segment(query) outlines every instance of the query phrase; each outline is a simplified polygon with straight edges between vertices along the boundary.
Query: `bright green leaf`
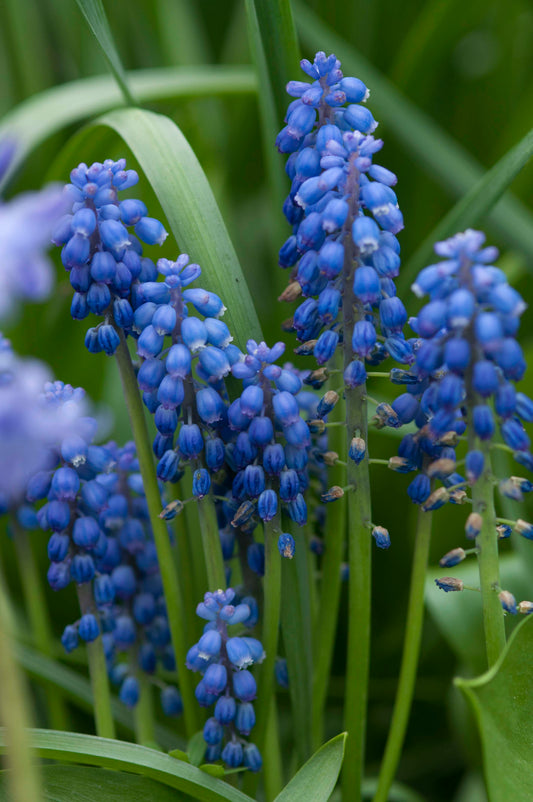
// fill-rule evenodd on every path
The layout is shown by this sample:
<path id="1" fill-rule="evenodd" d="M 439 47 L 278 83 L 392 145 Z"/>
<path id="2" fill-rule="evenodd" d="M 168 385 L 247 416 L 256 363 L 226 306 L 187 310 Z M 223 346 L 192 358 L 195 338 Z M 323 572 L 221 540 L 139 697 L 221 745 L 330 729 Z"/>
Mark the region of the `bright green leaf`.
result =
<path id="1" fill-rule="evenodd" d="M 32 150 L 53 134 L 72 124 L 85 120 L 95 115 L 124 104 L 124 100 L 113 78 L 106 76 L 98 76 L 70 82 L 50 89 L 29 98 L 5 115 L 0 123 L 0 139 L 13 138 L 17 143 L 17 149 L 9 168 L 0 183 L 0 190 Z M 217 95 L 254 93 L 257 86 L 255 76 L 251 68 L 238 66 L 213 66 L 199 65 L 192 68 L 182 67 L 132 71 L 128 73 L 129 83 L 140 102 L 181 98 L 197 98 Z"/>
<path id="2" fill-rule="evenodd" d="M 199 766 L 200 770 L 212 776 L 217 777 L 223 777 L 225 774 L 224 767 L 219 764 L 200 764 Z"/>
<path id="3" fill-rule="evenodd" d="M 187 253 L 201 265 L 203 286 L 219 295 L 227 307 L 224 319 L 235 337 L 236 344 L 243 348 L 249 338 L 262 339 L 259 321 L 236 254 L 208 181 L 192 149 L 176 124 L 168 117 L 139 109 L 120 109 L 103 116 L 94 124 L 108 127 L 116 131 L 133 153 L 158 198 L 180 250 Z"/>
<path id="4" fill-rule="evenodd" d="M 448 213 L 437 225 L 404 267 L 403 272 L 407 280 L 413 279 L 423 267 L 434 261 L 434 243 L 445 239 L 458 232 L 477 225 L 497 202 L 523 167 L 527 164 L 533 153 L 533 130 L 531 130 L 519 143 L 505 154 L 467 193 Z"/>
<path id="5" fill-rule="evenodd" d="M 93 802 L 98 799 L 108 802 L 179 802 L 185 798 L 182 794 L 155 781 L 136 775 L 96 768 L 56 765 L 43 767 L 42 772 L 44 802 Z M 0 802 L 8 802 L 9 798 L 3 776 L 0 780 Z"/>
<path id="6" fill-rule="evenodd" d="M 112 35 L 103 4 L 102 0 L 77 0 L 78 5 L 100 46 L 127 103 L 133 105 L 134 101 L 127 83 L 126 75 Z"/>
<path id="7" fill-rule="evenodd" d="M 107 768 L 122 770 L 156 780 L 165 785 L 187 793 L 202 802 L 251 802 L 251 798 L 224 782 L 208 775 L 195 767 L 155 750 L 134 744 L 82 734 L 34 729 L 30 730 L 32 747 L 38 756 L 63 762 L 82 763 Z M 5 730 L 0 729 L 0 755 L 6 752 L 6 743 Z"/>
<path id="8" fill-rule="evenodd" d="M 533 786 L 533 756 L 531 748 L 533 741 L 533 695 L 531 691 L 531 666 L 533 662 L 533 625 L 527 618 L 514 632 L 499 660 L 488 672 L 472 680 L 456 678 L 455 683 L 469 700 L 475 715 L 481 738 L 484 757 L 484 768 L 489 800 L 493 802 L 508 800 L 515 802 L 531 802 Z"/>
<path id="9" fill-rule="evenodd" d="M 187 762 L 190 762 L 189 757 L 189 755 L 185 751 L 178 749 L 174 749 L 168 752 L 169 756 L 173 757 L 173 758 Z"/>
<path id="10" fill-rule="evenodd" d="M 341 733 L 322 746 L 305 764 L 289 782 L 276 798 L 274 802 L 325 802 L 329 800 L 335 786 L 341 767 L 344 755 L 346 733 Z"/>

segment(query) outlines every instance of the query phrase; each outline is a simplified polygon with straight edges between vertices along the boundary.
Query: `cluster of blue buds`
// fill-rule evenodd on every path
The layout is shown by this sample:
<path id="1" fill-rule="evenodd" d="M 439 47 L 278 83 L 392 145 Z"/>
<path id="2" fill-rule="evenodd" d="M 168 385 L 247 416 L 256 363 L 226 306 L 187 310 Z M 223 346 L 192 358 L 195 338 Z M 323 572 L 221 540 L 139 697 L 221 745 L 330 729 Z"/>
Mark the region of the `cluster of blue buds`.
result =
<path id="1" fill-rule="evenodd" d="M 286 126 L 277 138 L 278 149 L 291 154 L 285 167 L 293 185 L 284 205 L 284 214 L 294 230 L 280 251 L 280 266 L 293 268 L 292 282 L 282 298 L 293 299 L 300 294 L 305 298 L 288 324 L 303 344 L 296 353 L 313 353 L 319 365 L 325 365 L 333 356 L 343 337 L 343 325 L 339 320 L 339 312 L 343 311 L 344 325 L 357 313 L 352 338 L 353 361 L 345 367 L 345 384 L 352 388 L 364 383 L 366 378 L 365 363 L 377 365 L 389 354 L 400 363 L 410 363 L 413 359 L 411 343 L 405 340 L 402 330 L 407 318 L 404 306 L 397 296 L 393 279 L 398 275 L 400 262 L 397 234 L 403 227 L 403 220 L 393 188 L 397 181 L 396 176 L 386 168 L 373 163 L 373 156 L 383 147 L 383 142 L 371 136 L 377 125 L 368 109 L 362 105 L 369 95 L 365 85 L 357 78 L 343 78 L 337 58 L 318 52 L 312 65 L 307 59 L 300 63 L 304 72 L 315 80 L 311 83 L 292 81 L 287 86 L 288 93 L 297 98 L 289 107 Z"/>
<path id="2" fill-rule="evenodd" d="M 71 313 L 74 319 L 84 319 L 91 313 L 105 318 L 102 324 L 88 330 L 85 340 L 86 347 L 92 352 L 103 351 L 110 355 L 115 352 L 120 340 L 119 328 L 126 334 L 133 334 L 134 290 L 139 283 L 154 281 L 157 275 L 154 263 L 143 255 L 141 241 L 149 245 L 162 244 L 168 234 L 158 220 L 148 217 L 145 204 L 141 200 L 129 199 L 119 200 L 118 193 L 133 187 L 138 181 L 137 172 L 126 169 L 125 159 L 116 161 L 108 160 L 88 166 L 82 163 L 70 172 L 71 183 L 66 186 L 66 194 L 72 205 L 72 213 L 65 215 L 58 224 L 53 236 L 53 242 L 62 247 L 61 258 L 75 293 L 72 300 Z"/>
<path id="3" fill-rule="evenodd" d="M 418 431 L 404 437 L 399 450 L 399 470 L 420 470 L 408 489 L 409 496 L 426 511 L 435 510 L 448 502 L 464 503 L 467 490 L 490 470 L 487 460 L 488 448 L 498 429 L 505 446 L 520 464 L 531 470 L 533 465 L 529 438 L 523 424 L 533 421 L 533 401 L 514 386 L 524 375 L 526 365 L 521 348 L 515 338 L 526 305 L 517 291 L 510 287 L 503 271 L 492 264 L 498 255 L 496 247 L 484 247 L 485 237 L 481 232 L 468 230 L 435 245 L 435 251 L 443 260 L 422 270 L 412 287 L 419 298 L 429 294 L 429 301 L 409 323 L 419 339 L 415 346 L 415 362 L 410 371 L 398 371 L 397 382 L 406 384 L 406 392 L 392 402 L 388 425 L 399 425 L 415 421 Z M 533 489 L 533 484 L 523 477 L 512 477 L 499 482 L 500 493 L 515 500 L 521 500 L 522 494 Z M 474 540 L 481 531 L 482 516 L 474 510 L 468 517 L 465 528 L 466 538 Z M 464 476 L 456 471 L 456 447 L 465 432 L 469 442 L 464 462 Z M 464 559 L 470 552 L 457 547 L 442 558 L 441 566 L 451 567 Z M 517 521 L 513 529 L 526 537 L 533 537 L 533 528 L 524 521 Z M 500 522 L 496 531 L 499 538 L 509 537 L 513 527 Z M 445 581 L 439 586 L 446 590 L 462 589 Z M 516 612 L 516 606 L 507 604 L 503 595 L 502 604 L 508 612 Z M 443 484 L 433 490 L 432 480 L 438 480 Z"/>
<path id="4" fill-rule="evenodd" d="M 213 716 L 206 721 L 203 732 L 207 746 L 206 759 L 210 762 L 222 759 L 229 768 L 244 766 L 254 772 L 261 770 L 262 758 L 256 745 L 245 740 L 255 725 L 255 714 L 252 702 L 256 697 L 256 682 L 249 668 L 254 664 L 262 661 L 265 656 L 262 645 L 257 639 L 241 634 L 229 635 L 228 628 L 234 626 L 249 627 L 254 625 L 257 619 L 246 599 L 236 604 L 235 591 L 230 588 L 205 594 L 204 601 L 197 606 L 197 615 L 207 621 L 202 637 L 188 652 L 187 665 L 191 670 L 201 672 L 202 678 L 194 691 L 200 706 L 209 707 L 215 704 Z"/>
<path id="5" fill-rule="evenodd" d="M 139 698 L 138 673 L 154 674 L 158 661 L 168 670 L 174 670 L 175 665 L 156 551 L 151 534 L 148 511 L 134 445 L 130 442 L 120 449 L 112 442 L 102 446 L 92 444 L 97 422 L 86 418 L 84 431 L 62 440 L 53 469 L 39 472 L 28 483 L 26 497 L 30 503 L 46 500 L 33 517 L 43 530 L 53 530 L 47 546 L 50 563 L 48 581 L 53 590 L 59 591 L 73 582 L 80 588 L 90 587 L 89 604 L 82 604 L 82 618 L 66 627 L 61 640 L 67 652 L 74 650 L 80 641 L 92 642 L 102 635 L 110 679 L 120 687 L 119 697 L 127 706 L 134 706 Z M 181 699 L 176 688 L 163 686 L 161 701 L 164 712 L 174 716 L 181 712 Z M 57 382 L 48 386 L 46 394 L 58 403 L 81 392 Z M 22 525 L 31 526 L 30 513 L 24 508 Z"/>

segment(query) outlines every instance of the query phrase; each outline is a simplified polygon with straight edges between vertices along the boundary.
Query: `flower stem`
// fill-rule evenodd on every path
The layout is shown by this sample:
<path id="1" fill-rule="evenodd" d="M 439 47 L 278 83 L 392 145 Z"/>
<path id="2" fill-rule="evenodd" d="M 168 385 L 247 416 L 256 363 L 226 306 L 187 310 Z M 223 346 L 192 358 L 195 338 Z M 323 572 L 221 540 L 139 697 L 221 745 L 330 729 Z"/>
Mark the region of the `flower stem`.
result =
<path id="1" fill-rule="evenodd" d="M 347 439 L 348 445 L 356 433 L 366 442 L 365 456 L 358 465 L 350 459 L 346 471 L 347 485 L 354 486 L 355 492 L 347 493 L 349 577 L 348 606 L 348 646 L 345 701 L 345 727 L 347 734 L 343 774 L 343 799 L 347 802 L 361 802 L 364 771 L 370 650 L 371 606 L 371 539 L 369 529 L 372 518 L 368 447 L 367 396 L 366 384 L 353 388 L 345 387 Z M 343 274 L 343 349 L 345 370 L 353 359 L 352 340 L 355 322 L 365 316 L 364 308 L 355 296 L 353 282 L 358 253 L 351 237 L 352 223 L 359 211 L 359 172 L 352 162 L 345 189 L 351 200 L 351 209 L 343 228 L 345 251 Z"/>
<path id="2" fill-rule="evenodd" d="M 155 724 L 153 710 L 152 688 L 146 677 L 139 673 L 138 679 L 140 687 L 140 697 L 138 702 L 134 709 L 134 715 L 136 742 L 141 745 L 153 747 L 156 740 L 155 731 Z"/>
<path id="3" fill-rule="evenodd" d="M 341 564 L 345 539 L 346 521 L 346 505 L 343 498 L 326 507 L 325 545 L 321 568 L 320 602 L 316 632 L 320 633 L 320 637 L 315 639 L 313 694 L 313 719 L 312 734 L 314 751 L 322 744 L 324 734 L 324 714 L 337 625 L 341 585 Z M 344 456 L 346 448 L 346 436 L 343 428 L 333 428 L 328 437 L 328 442 L 332 450 Z M 332 484 L 341 486 L 345 483 L 346 470 L 337 463 L 327 472 Z M 329 417 L 342 419 L 344 427 L 344 402 L 341 398 Z"/>
<path id="4" fill-rule="evenodd" d="M 97 639 L 86 644 L 87 650 L 90 677 L 93 695 L 94 713 L 96 732 L 98 736 L 108 738 L 115 738 L 115 728 L 111 708 L 111 698 L 106 663 L 101 634 Z M 90 584 L 77 585 L 77 591 L 80 608 L 82 615 L 90 613 L 98 617 L 98 615 Z"/>
<path id="5" fill-rule="evenodd" d="M 398 765 L 405 736 L 415 685 L 420 650 L 424 613 L 424 589 L 428 563 L 432 518 L 432 513 L 419 510 L 416 532 L 406 624 L 402 660 L 392 719 L 380 772 L 377 790 L 373 802 L 386 802 Z"/>
<path id="6" fill-rule="evenodd" d="M 476 545 L 478 549 L 478 562 L 482 599 L 484 630 L 488 663 L 489 667 L 494 664 L 505 647 L 506 639 L 504 621 L 504 612 L 498 597 L 499 579 L 499 559 L 495 509 L 494 504 L 494 490 L 491 478 L 491 469 L 489 445 L 485 442 L 478 442 L 478 448 L 484 452 L 485 464 L 483 474 L 472 487 L 473 510 L 482 516 L 482 529 L 476 540 Z"/>
<path id="7" fill-rule="evenodd" d="M 12 647 L 12 635 L 13 629 L 10 610 L 3 579 L 0 575 L 0 686 L 2 690 L 0 697 L 0 722 L 6 729 L 6 739 L 8 747 L 7 780 L 10 786 L 10 799 L 14 802 L 39 802 L 42 798 L 38 767 L 32 758 L 29 742 L 29 716 L 27 708 L 28 695 L 24 687 L 22 674 L 14 659 Z"/>
<path id="8" fill-rule="evenodd" d="M 263 580 L 263 623 L 261 639 L 266 656 L 262 664 L 257 683 L 258 689 L 258 698 L 256 706 L 256 724 L 254 730 L 254 741 L 263 755 L 265 766 L 269 766 L 269 752 L 272 747 L 277 749 L 266 736 L 274 695 L 274 670 L 280 626 L 281 596 L 281 559 L 277 545 L 281 527 L 280 510 L 271 521 L 264 523 L 265 556 L 265 572 Z M 244 790 L 252 796 L 257 786 L 257 777 L 245 777 Z"/>
<path id="9" fill-rule="evenodd" d="M 225 589 L 227 584 L 221 548 L 219 531 L 215 508 L 213 500 L 210 496 L 207 496 L 197 501 L 199 520 L 208 580 L 209 590 L 213 591 L 217 589 Z"/>
<path id="10" fill-rule="evenodd" d="M 161 509 L 161 500 L 143 408 L 131 359 L 123 333 L 119 330 L 121 341 L 116 353 L 116 357 L 123 386 L 124 394 L 136 447 L 159 563 L 167 609 L 170 630 L 175 654 L 181 694 L 183 699 L 185 723 L 187 732 L 190 736 L 200 728 L 200 719 L 192 690 L 191 676 L 185 664 L 187 650 L 181 623 L 184 617 L 181 586 L 174 562 L 166 524 L 158 517 Z"/>
<path id="11" fill-rule="evenodd" d="M 41 574 L 38 568 L 27 531 L 21 526 L 15 516 L 12 516 L 11 523 L 14 533 L 14 542 L 18 560 L 22 590 L 34 645 L 42 654 L 48 657 L 53 657 L 53 636 Z M 60 691 L 47 683 L 45 690 L 51 729 L 68 730 L 68 718 L 67 709 Z"/>

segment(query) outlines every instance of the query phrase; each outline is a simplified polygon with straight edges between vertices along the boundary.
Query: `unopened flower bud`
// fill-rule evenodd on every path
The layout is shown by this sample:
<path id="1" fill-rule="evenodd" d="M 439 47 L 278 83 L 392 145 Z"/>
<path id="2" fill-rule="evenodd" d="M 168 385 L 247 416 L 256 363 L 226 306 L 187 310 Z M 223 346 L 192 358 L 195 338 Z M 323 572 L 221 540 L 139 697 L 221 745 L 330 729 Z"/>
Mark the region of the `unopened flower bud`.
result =
<path id="1" fill-rule="evenodd" d="M 326 493 L 322 494 L 321 499 L 324 502 L 332 502 L 339 499 L 343 497 L 345 491 L 339 486 L 333 486 L 327 490 Z"/>
<path id="2" fill-rule="evenodd" d="M 293 281 L 286 287 L 278 298 L 278 301 L 285 302 L 293 302 L 300 296 L 301 292 L 301 286 L 297 281 Z"/>
<path id="3" fill-rule="evenodd" d="M 311 386 L 316 389 L 320 389 L 329 377 L 329 373 L 326 367 L 321 367 L 311 372 L 304 380 L 304 384 Z"/>
<path id="4" fill-rule="evenodd" d="M 518 613 L 528 615 L 533 613 L 533 602 L 524 600 L 517 605 Z"/>
<path id="5" fill-rule="evenodd" d="M 307 424 L 311 433 L 316 434 L 321 434 L 325 431 L 326 425 L 322 419 L 318 418 L 308 421 L 307 420 Z"/>
<path id="6" fill-rule="evenodd" d="M 517 607 L 515 597 L 509 591 L 503 590 L 497 595 L 500 601 L 503 609 L 507 612 L 514 615 L 517 614 Z"/>
<path id="7" fill-rule="evenodd" d="M 446 458 L 442 458 L 436 460 L 429 465 L 427 469 L 427 473 L 430 478 L 436 478 L 440 479 L 445 477 L 454 472 L 456 467 L 456 462 L 452 459 Z"/>
<path id="8" fill-rule="evenodd" d="M 390 458 L 389 457 L 388 468 L 396 472 L 405 473 L 409 472 L 412 468 L 408 460 L 405 458 L 397 456 L 394 456 Z"/>
<path id="9" fill-rule="evenodd" d="M 518 487 L 523 492 L 528 493 L 533 490 L 533 483 L 532 483 L 524 477 L 515 476 L 511 476 L 510 481 Z"/>
<path id="10" fill-rule="evenodd" d="M 328 466 L 332 466 L 338 461 L 339 457 L 338 453 L 334 451 L 328 451 L 321 454 L 322 462 Z"/>
<path id="11" fill-rule="evenodd" d="M 299 346 L 294 349 L 294 353 L 298 355 L 302 355 L 304 356 L 313 354 L 315 346 L 317 342 L 317 339 L 312 339 L 303 343 Z"/>
<path id="12" fill-rule="evenodd" d="M 517 519 L 515 526 L 515 531 L 528 539 L 533 539 L 533 525 L 530 523 L 522 519 Z"/>
<path id="13" fill-rule="evenodd" d="M 317 408 L 317 416 L 321 418 L 325 417 L 335 406 L 339 400 L 339 394 L 332 390 L 326 392 L 322 399 L 320 401 Z"/>
<path id="14" fill-rule="evenodd" d="M 459 437 L 456 431 L 450 430 L 439 437 L 439 444 L 445 446 L 449 446 L 454 447 L 459 443 Z"/>
<path id="15" fill-rule="evenodd" d="M 452 490 L 449 494 L 450 502 L 454 504 L 461 504 L 465 503 L 466 499 L 468 498 L 467 494 L 464 490 L 460 489 Z"/>
<path id="16" fill-rule="evenodd" d="M 467 538 L 472 540 L 476 538 L 479 534 L 481 530 L 483 523 L 482 516 L 478 513 L 471 513 L 468 517 L 465 526 L 465 533 Z"/>
<path id="17" fill-rule="evenodd" d="M 294 324 L 294 319 L 295 318 L 291 317 L 283 321 L 281 325 L 281 329 L 286 332 L 293 332 L 295 331 Z"/>
<path id="18" fill-rule="evenodd" d="M 179 500 L 174 500 L 166 505 L 164 509 L 160 512 L 158 517 L 165 520 L 171 520 L 183 510 L 183 502 Z"/>
<path id="19" fill-rule="evenodd" d="M 509 538 L 512 532 L 512 528 L 508 525 L 505 524 L 501 524 L 496 527 L 496 531 L 499 539 L 504 539 Z"/>
<path id="20" fill-rule="evenodd" d="M 501 481 L 498 486 L 499 492 L 505 497 L 515 501 L 523 501 L 523 496 L 520 487 L 514 483 L 511 479 L 507 479 Z"/>
<path id="21" fill-rule="evenodd" d="M 440 487 L 431 494 L 421 507 L 424 512 L 437 510 L 445 504 L 446 504 L 450 497 L 450 495 L 445 487 Z"/>
<path id="22" fill-rule="evenodd" d="M 464 585 L 463 581 L 457 578 L 451 577 L 444 577 L 434 580 L 438 588 L 446 592 L 461 591 L 464 589 Z"/>
<path id="23" fill-rule="evenodd" d="M 456 565 L 465 559 L 466 555 L 464 549 L 459 547 L 454 549 L 450 551 L 442 557 L 439 561 L 439 565 L 442 567 L 452 567 Z"/>
<path id="24" fill-rule="evenodd" d="M 241 526 L 249 521 L 252 516 L 254 512 L 254 507 L 253 503 L 246 499 L 239 507 L 236 512 L 234 517 L 231 522 L 232 526 L 236 528 Z"/>
<path id="25" fill-rule="evenodd" d="M 381 549 L 388 549 L 391 544 L 390 537 L 389 533 L 387 529 L 381 526 L 375 526 L 372 530 L 372 536 L 374 537 L 377 547 Z"/>
<path id="26" fill-rule="evenodd" d="M 365 455 L 366 449 L 366 444 L 364 440 L 360 437 L 354 437 L 351 441 L 349 451 L 349 456 L 356 464 L 360 464 L 363 459 Z"/>

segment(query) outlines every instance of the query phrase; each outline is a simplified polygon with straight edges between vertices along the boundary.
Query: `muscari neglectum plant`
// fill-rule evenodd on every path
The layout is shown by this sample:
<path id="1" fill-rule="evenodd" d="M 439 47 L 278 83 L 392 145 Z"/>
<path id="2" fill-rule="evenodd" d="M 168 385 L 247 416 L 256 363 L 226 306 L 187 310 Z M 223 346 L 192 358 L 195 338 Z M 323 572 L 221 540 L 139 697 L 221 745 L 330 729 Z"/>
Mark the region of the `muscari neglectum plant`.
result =
<path id="1" fill-rule="evenodd" d="M 215 800 L 335 799 L 347 802 L 409 798 L 396 783 L 419 672 L 425 602 L 445 632 L 464 616 L 466 637 L 480 643 L 478 671 L 491 670 L 478 680 L 458 682 L 477 710 L 490 800 L 508 799 L 490 768 L 496 749 L 527 735 L 528 696 L 514 666 L 532 656 L 524 626 L 507 644 L 507 622 L 533 611 L 524 576 L 499 550 L 533 538 L 533 526 L 519 506 L 533 487 L 528 424 L 533 421 L 533 403 L 521 383 L 528 366 L 517 333 L 527 307 L 480 231 L 458 224 L 433 245 L 438 259 L 409 276 L 412 293 L 403 290 L 401 195 L 361 79 L 345 75 L 337 56 L 318 51 L 285 86 L 291 102 L 275 142 L 279 161 L 268 155 L 274 186 L 287 185 L 283 210 L 288 236 L 279 249 L 279 264 L 289 278 L 278 299 L 290 310 L 277 337 L 266 343 L 213 197 L 192 151 L 170 119 L 130 107 L 109 123 L 122 133 L 141 169 L 123 157 L 70 165 L 69 183 L 15 196 L 0 205 L 0 317 L 7 333 L 22 305 L 48 298 L 55 279 L 48 246 L 53 243 L 71 288 L 60 282 L 63 337 L 76 341 L 76 358 L 110 374 L 120 424 L 111 440 L 109 418 L 84 390 L 54 379 L 43 362 L 19 356 L 7 336 L 0 336 L 0 512 L 7 523 L 0 580 L 3 698 L 0 703 L 1 743 L 10 770 L 3 776 L 14 802 L 43 800 L 55 768 L 38 766 L 37 756 L 121 770 L 122 799 L 138 798 L 135 773 L 151 797 Z M 376 723 L 372 690 L 378 604 L 372 582 L 393 557 L 403 569 L 393 572 L 386 606 L 404 587 L 408 612 L 402 614 L 403 650 L 386 725 Z M 257 4 L 246 4 L 258 73 L 266 83 L 260 98 L 265 130 L 282 104 L 268 40 L 280 19 Z M 476 690 L 500 679 L 518 699 L 498 748 Z M 0 178 L 8 179 L 25 154 L 15 135 L 0 142 Z M 118 798 L 101 770 L 73 768 L 65 784 L 101 782 L 103 800 Z M 429 567 L 431 529 L 441 516 L 448 524 L 438 574 Z M 85 354 L 63 311 L 67 293 L 73 321 L 84 321 Z M 37 688 L 31 715 L 18 662 L 26 668 Z M 117 56 L 112 66 L 128 104 L 134 102 Z M 150 163 L 150 141 L 176 151 Z M 287 56 L 294 45 L 290 16 L 284 19 Z M 80 734 L 90 727 L 77 710 L 92 712 L 96 736 Z M 392 512 L 383 497 L 383 469 L 394 503 Z M 28 730 L 32 714 L 47 730 Z M 98 34 L 90 5 L 80 4 Z M 274 308 L 276 276 L 266 303 Z M 148 190 L 146 174 L 168 223 Z M 533 767 L 520 766 L 533 783 Z M 208 111 L 216 125 L 220 107 Z"/>

